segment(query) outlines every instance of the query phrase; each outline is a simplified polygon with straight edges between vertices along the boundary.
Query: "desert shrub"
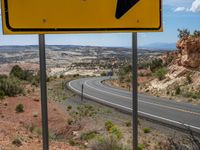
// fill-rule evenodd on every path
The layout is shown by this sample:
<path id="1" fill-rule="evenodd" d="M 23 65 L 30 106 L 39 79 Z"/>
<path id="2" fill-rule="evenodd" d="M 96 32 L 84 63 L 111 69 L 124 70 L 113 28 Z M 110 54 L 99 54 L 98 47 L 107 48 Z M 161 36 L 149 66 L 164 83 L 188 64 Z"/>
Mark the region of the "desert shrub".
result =
<path id="1" fill-rule="evenodd" d="M 106 72 L 102 72 L 101 75 L 102 76 L 106 76 Z"/>
<path id="2" fill-rule="evenodd" d="M 9 77 L 6 75 L 0 74 L 0 80 L 3 79 L 7 79 Z"/>
<path id="3" fill-rule="evenodd" d="M 192 79 L 190 75 L 187 75 L 186 78 L 189 84 L 193 83 L 192 82 Z"/>
<path id="4" fill-rule="evenodd" d="M 200 31 L 196 30 L 193 32 L 193 36 L 196 37 L 200 37 Z"/>
<path id="5" fill-rule="evenodd" d="M 67 107 L 67 111 L 70 111 L 72 108 L 72 106 L 70 105 L 68 106 Z"/>
<path id="6" fill-rule="evenodd" d="M 128 128 L 129 127 L 131 126 L 131 121 L 126 121 L 125 124 Z"/>
<path id="7" fill-rule="evenodd" d="M 62 74 L 61 73 L 60 78 L 64 78 L 64 75 Z"/>
<path id="8" fill-rule="evenodd" d="M 105 123 L 105 127 L 108 132 L 114 125 L 112 122 L 113 121 L 106 121 Z"/>
<path id="9" fill-rule="evenodd" d="M 179 86 L 175 88 L 175 94 L 178 95 L 181 93 L 181 90 Z"/>
<path id="10" fill-rule="evenodd" d="M 138 69 L 145 69 L 149 68 L 150 64 L 149 62 L 142 62 L 144 63 L 139 63 L 138 65 Z"/>
<path id="11" fill-rule="evenodd" d="M 96 113 L 96 112 L 93 106 L 89 105 L 81 105 L 77 107 L 77 111 L 71 111 L 70 114 L 73 119 L 75 123 L 80 123 L 82 119 L 82 118 L 86 117 L 90 118 L 95 117 Z"/>
<path id="12" fill-rule="evenodd" d="M 15 109 L 16 112 L 19 113 L 24 112 L 24 108 L 23 104 L 18 104 Z"/>
<path id="13" fill-rule="evenodd" d="M 113 135 L 112 136 L 116 137 L 117 139 L 121 139 L 122 137 L 122 133 L 120 129 L 116 126 L 114 126 L 110 128 L 109 133 Z"/>
<path id="14" fill-rule="evenodd" d="M 5 95 L 4 91 L 0 90 L 0 99 L 4 99 Z"/>
<path id="15" fill-rule="evenodd" d="M 143 150 L 144 149 L 144 145 L 142 144 L 138 144 L 138 150 Z"/>
<path id="16" fill-rule="evenodd" d="M 109 137 L 105 137 L 99 138 L 94 142 L 93 142 L 91 146 L 91 150 L 130 150 L 130 148 L 129 148 L 120 142 L 115 137 L 111 136 Z"/>
<path id="17" fill-rule="evenodd" d="M 20 139 L 19 138 L 15 138 L 12 142 L 12 144 L 17 146 L 18 147 L 22 146 L 22 143 Z"/>
<path id="18" fill-rule="evenodd" d="M 70 138 L 69 143 L 71 146 L 75 146 L 76 144 L 76 143 L 72 138 L 71 140 Z"/>
<path id="19" fill-rule="evenodd" d="M 75 77 L 79 77 L 81 75 L 77 74 L 75 74 L 73 75 L 74 79 Z"/>
<path id="20" fill-rule="evenodd" d="M 145 133 L 150 133 L 152 131 L 148 128 L 144 128 L 143 131 Z"/>
<path id="21" fill-rule="evenodd" d="M 123 65 L 125 66 L 119 69 L 118 74 L 120 82 L 123 82 L 130 83 L 131 79 L 131 73 L 132 67 L 129 63 L 128 65 Z"/>
<path id="22" fill-rule="evenodd" d="M 7 78 L 5 79 L 0 79 L 0 90 L 3 91 L 6 96 L 14 96 L 18 94 L 21 94 L 23 91 L 22 87 L 20 85 L 20 81 L 15 78 Z"/>
<path id="23" fill-rule="evenodd" d="M 153 73 L 154 76 L 160 80 L 163 80 L 164 79 L 167 72 L 167 69 L 163 67 L 161 68 L 160 68 Z"/>
<path id="24" fill-rule="evenodd" d="M 177 29 L 178 33 L 178 37 L 181 39 L 186 38 L 190 35 L 190 31 L 187 29 Z"/>
<path id="25" fill-rule="evenodd" d="M 196 99 L 200 98 L 200 92 L 196 92 L 184 91 L 185 92 L 180 92 L 183 97 L 191 98 Z"/>
<path id="26" fill-rule="evenodd" d="M 98 131 L 88 131 L 90 132 L 83 133 L 81 134 L 80 139 L 86 141 L 88 141 L 95 138 L 98 133 L 96 132 Z"/>
<path id="27" fill-rule="evenodd" d="M 163 63 L 162 59 L 158 58 L 160 59 L 156 59 L 152 60 L 152 62 L 150 64 L 150 69 L 153 73 L 154 72 L 158 69 L 163 67 Z"/>
<path id="28" fill-rule="evenodd" d="M 32 123 L 28 129 L 32 134 L 36 128 L 36 125 Z"/>
<path id="29" fill-rule="evenodd" d="M 27 81 L 33 85 L 36 85 L 36 87 L 39 83 L 39 73 L 35 75 L 34 75 L 32 71 L 28 70 L 24 70 L 20 67 L 17 65 L 13 67 L 10 72 L 10 76 L 16 77 L 17 78 L 21 80 Z"/>
<path id="30" fill-rule="evenodd" d="M 74 122 L 74 120 L 70 119 L 67 120 L 68 125 L 72 125 Z"/>
<path id="31" fill-rule="evenodd" d="M 11 69 L 10 74 L 12 76 L 14 76 L 20 79 L 22 78 L 23 74 L 23 69 L 17 65 L 16 65 Z"/>

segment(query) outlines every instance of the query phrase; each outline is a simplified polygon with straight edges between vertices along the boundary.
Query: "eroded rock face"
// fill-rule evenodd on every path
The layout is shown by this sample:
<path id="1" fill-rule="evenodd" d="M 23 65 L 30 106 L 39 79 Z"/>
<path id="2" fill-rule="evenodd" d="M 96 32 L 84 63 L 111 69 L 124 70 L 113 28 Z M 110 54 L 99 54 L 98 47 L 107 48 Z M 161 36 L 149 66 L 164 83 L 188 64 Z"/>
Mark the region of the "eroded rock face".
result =
<path id="1" fill-rule="evenodd" d="M 182 39 L 178 41 L 176 47 L 177 45 L 178 53 L 178 64 L 186 67 L 196 68 L 200 68 L 200 37 L 191 37 L 191 36 L 185 39 Z"/>

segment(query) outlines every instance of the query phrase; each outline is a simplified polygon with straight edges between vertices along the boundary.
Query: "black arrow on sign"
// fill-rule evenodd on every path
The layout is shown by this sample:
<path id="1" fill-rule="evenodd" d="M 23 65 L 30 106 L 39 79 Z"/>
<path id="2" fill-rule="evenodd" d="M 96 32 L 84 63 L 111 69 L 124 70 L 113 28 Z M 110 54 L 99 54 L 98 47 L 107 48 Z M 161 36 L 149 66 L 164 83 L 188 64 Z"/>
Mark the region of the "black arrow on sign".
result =
<path id="1" fill-rule="evenodd" d="M 115 15 L 117 19 L 120 19 L 125 13 L 126 15 L 126 12 L 130 10 L 139 0 L 118 0 L 117 2 L 116 15 Z"/>

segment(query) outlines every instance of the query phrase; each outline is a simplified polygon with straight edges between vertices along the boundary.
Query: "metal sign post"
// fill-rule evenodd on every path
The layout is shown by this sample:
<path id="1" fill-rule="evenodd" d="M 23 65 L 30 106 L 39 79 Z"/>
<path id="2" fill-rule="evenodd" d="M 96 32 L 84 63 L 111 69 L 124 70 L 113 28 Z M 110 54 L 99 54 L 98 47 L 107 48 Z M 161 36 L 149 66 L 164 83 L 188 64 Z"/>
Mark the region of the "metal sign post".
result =
<path id="1" fill-rule="evenodd" d="M 43 150 L 49 150 L 49 146 L 48 131 L 48 113 L 47 100 L 47 96 L 46 79 L 46 66 L 45 49 L 45 36 L 44 34 L 40 34 L 39 37 L 39 47 L 40 63 L 40 80 L 41 96 L 41 104 L 42 120 L 42 128 L 43 144 Z"/>
<path id="2" fill-rule="evenodd" d="M 138 94 L 138 90 L 137 87 L 138 89 L 137 74 L 137 58 L 138 60 L 137 55 L 137 33 L 132 33 L 132 110 L 133 108 L 132 113 L 133 113 L 132 115 L 133 119 L 132 117 L 133 124 L 132 122 L 133 138 L 133 150 L 137 150 L 138 148 L 138 96 L 137 92 Z"/>

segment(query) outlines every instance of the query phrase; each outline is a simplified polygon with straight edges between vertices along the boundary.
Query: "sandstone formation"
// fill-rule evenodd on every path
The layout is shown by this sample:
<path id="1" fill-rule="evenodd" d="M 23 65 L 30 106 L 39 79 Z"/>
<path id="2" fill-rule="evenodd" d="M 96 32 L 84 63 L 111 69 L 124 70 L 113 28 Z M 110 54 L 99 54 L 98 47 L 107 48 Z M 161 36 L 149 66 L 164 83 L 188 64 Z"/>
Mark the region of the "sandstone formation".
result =
<path id="1" fill-rule="evenodd" d="M 176 47 L 177 45 L 178 53 L 178 64 L 185 67 L 196 68 L 200 68 L 200 37 L 196 37 L 190 36 L 187 38 L 181 39 L 178 41 Z"/>

